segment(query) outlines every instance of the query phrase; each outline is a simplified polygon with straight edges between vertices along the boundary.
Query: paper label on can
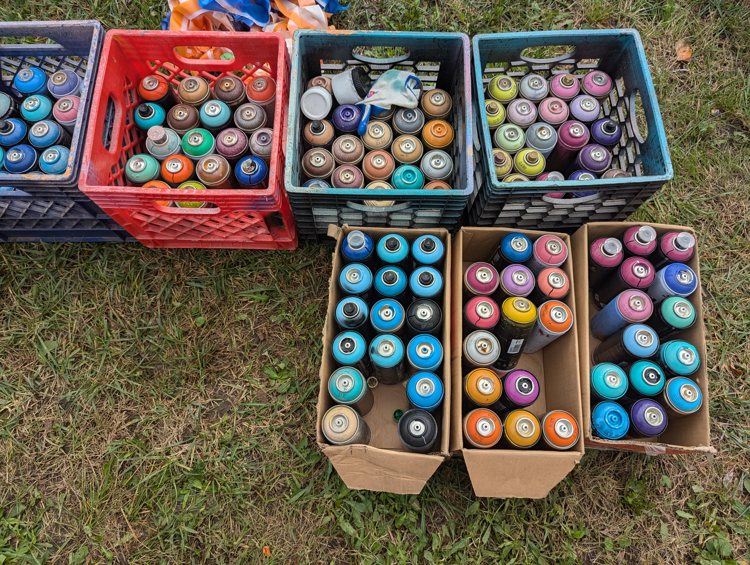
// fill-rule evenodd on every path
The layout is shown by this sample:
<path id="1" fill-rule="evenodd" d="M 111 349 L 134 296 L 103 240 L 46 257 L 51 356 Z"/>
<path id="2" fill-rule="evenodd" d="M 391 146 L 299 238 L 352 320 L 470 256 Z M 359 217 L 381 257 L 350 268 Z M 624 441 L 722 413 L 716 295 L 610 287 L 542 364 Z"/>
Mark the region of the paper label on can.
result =
<path id="1" fill-rule="evenodd" d="M 524 339 L 513 339 L 510 343 L 509 347 L 508 348 L 508 354 L 513 354 L 517 353 L 522 349 L 524 341 Z"/>

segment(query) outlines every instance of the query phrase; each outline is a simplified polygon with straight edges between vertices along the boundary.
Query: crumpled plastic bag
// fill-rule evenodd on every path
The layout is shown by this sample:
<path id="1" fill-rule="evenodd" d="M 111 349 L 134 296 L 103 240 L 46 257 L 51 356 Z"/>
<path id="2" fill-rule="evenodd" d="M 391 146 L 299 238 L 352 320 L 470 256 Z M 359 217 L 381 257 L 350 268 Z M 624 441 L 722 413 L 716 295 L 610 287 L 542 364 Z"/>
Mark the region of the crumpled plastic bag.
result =
<path id="1" fill-rule="evenodd" d="M 363 116 L 358 128 L 359 134 L 364 136 L 372 111 L 387 110 L 394 106 L 406 108 L 414 108 L 418 106 L 422 88 L 421 80 L 416 75 L 409 71 L 394 69 L 389 69 L 380 76 L 371 87 L 367 95 L 361 103 L 364 107 Z"/>

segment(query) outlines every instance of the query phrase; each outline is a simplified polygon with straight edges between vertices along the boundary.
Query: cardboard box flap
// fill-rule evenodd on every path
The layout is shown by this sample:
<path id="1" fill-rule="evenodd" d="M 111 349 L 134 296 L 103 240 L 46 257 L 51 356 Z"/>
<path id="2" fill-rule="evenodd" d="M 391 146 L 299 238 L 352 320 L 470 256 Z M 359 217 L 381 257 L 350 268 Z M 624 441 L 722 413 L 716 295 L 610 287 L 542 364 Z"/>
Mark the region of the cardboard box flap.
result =
<path id="1" fill-rule="evenodd" d="M 463 449 L 463 455 L 475 495 L 483 497 L 522 498 L 543 498 L 561 481 L 570 473 L 582 457 L 582 453 L 577 451 L 556 452 L 533 450 L 526 451 L 512 450 L 489 450 Z"/>
<path id="2" fill-rule="evenodd" d="M 433 475 L 444 459 L 442 455 L 429 455 L 380 449 L 366 445 L 334 446 L 321 443 L 320 447 L 348 488 L 387 492 L 398 494 L 418 494 L 423 488 L 429 478 Z"/>

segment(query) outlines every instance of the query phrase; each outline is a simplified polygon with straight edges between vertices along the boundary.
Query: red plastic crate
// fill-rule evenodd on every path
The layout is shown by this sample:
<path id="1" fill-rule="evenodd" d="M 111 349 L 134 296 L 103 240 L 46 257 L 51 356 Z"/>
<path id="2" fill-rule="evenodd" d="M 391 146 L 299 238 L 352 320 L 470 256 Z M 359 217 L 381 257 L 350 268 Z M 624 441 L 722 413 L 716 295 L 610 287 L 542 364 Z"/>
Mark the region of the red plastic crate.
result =
<path id="1" fill-rule="evenodd" d="M 140 80 L 148 74 L 157 73 L 165 77 L 175 89 L 183 78 L 199 74 L 211 83 L 228 74 L 235 74 L 246 81 L 261 75 L 271 76 L 276 82 L 276 105 L 273 128 L 276 133 L 285 131 L 288 102 L 288 55 L 283 37 L 275 33 L 233 33 L 112 30 L 106 34 L 91 109 L 87 140 L 82 163 L 80 189 L 125 229 L 148 248 L 204 248 L 295 249 L 298 245 L 293 216 L 283 185 L 285 136 L 280 133 L 274 138 L 267 189 L 211 189 L 207 190 L 147 189 L 125 185 L 124 166 L 133 154 L 144 152 L 145 133 L 134 126 L 133 113 L 139 102 L 136 89 Z M 232 51 L 234 59 L 191 59 L 180 56 L 178 47 L 221 47 Z M 209 208 L 178 208 L 159 205 L 163 200 L 178 201 L 200 201 L 214 204 Z"/>

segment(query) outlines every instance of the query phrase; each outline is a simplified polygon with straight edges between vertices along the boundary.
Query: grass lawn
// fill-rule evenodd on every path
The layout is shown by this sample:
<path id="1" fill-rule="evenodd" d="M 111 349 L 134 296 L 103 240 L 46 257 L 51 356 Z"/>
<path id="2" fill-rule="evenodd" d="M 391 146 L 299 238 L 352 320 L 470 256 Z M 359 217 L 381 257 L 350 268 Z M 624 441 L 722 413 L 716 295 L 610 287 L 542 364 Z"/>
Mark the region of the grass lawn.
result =
<path id="1" fill-rule="evenodd" d="M 589 451 L 578 468 L 543 501 L 475 499 L 460 459 L 442 466 L 419 497 L 348 491 L 314 444 L 314 419 L 330 248 L 308 245 L 296 252 L 150 251 L 135 245 L 5 245 L 0 254 L 0 563 L 273 562 L 621 562 L 710 563 L 750 560 L 750 263 L 750 6 L 744 2 L 712 0 L 530 2 L 498 0 L 353 0 L 350 10 L 333 21 L 340 28 L 479 32 L 582 27 L 637 27 L 642 35 L 661 105 L 676 177 L 635 215 L 636 219 L 694 225 L 700 235 L 707 329 L 714 456 L 657 457 Z M 0 19 L 98 18 L 108 27 L 157 28 L 166 3 L 161 0 L 11 0 L 0 5 Z M 687 65 L 676 62 L 675 43 L 683 38 L 693 46 L 693 60 Z"/>

